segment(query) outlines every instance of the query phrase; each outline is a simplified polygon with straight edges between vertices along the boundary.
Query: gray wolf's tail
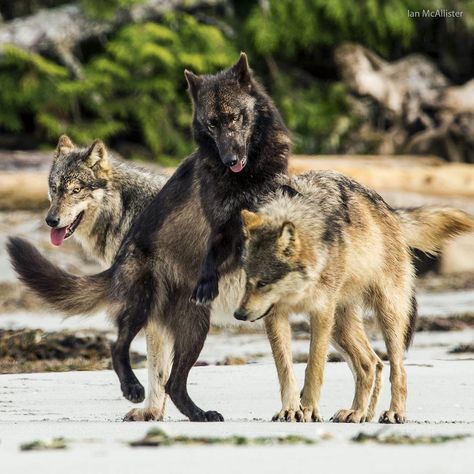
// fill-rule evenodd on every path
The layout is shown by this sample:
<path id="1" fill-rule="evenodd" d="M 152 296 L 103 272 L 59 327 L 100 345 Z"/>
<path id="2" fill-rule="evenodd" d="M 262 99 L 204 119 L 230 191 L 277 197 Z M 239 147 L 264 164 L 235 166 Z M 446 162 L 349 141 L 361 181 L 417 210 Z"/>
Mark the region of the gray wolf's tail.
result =
<path id="1" fill-rule="evenodd" d="M 446 207 L 421 207 L 410 209 L 400 209 L 396 210 L 401 222 L 403 233 L 409 246 L 420 250 L 426 253 L 433 254 L 440 252 L 444 244 L 451 238 L 466 232 L 474 231 L 474 218 L 459 209 Z"/>
<path id="2" fill-rule="evenodd" d="M 397 209 L 396 212 L 400 219 L 403 233 L 409 246 L 430 254 L 435 254 L 441 251 L 444 244 L 451 238 L 466 232 L 474 231 L 474 218 L 459 209 L 447 207 L 422 207 L 410 209 Z M 416 299 L 413 297 L 409 324 L 406 331 L 405 343 L 407 350 L 411 342 L 415 329 L 417 316 Z"/>
<path id="3" fill-rule="evenodd" d="M 110 282 L 109 271 L 89 276 L 75 276 L 64 271 L 41 255 L 39 251 L 28 242 L 20 238 L 14 237 L 8 239 L 7 248 L 12 265 L 20 280 L 35 294 L 54 309 L 69 315 L 86 314 L 96 311 L 107 303 L 107 295 Z"/>

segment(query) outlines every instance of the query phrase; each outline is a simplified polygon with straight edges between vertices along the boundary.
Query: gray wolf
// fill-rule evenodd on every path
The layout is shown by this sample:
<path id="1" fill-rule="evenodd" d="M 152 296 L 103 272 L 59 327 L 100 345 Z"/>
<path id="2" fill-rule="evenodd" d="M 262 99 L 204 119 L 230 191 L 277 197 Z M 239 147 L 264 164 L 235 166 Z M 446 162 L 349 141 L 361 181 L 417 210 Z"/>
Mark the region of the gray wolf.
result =
<path id="1" fill-rule="evenodd" d="M 405 419 L 407 387 L 403 356 L 413 336 L 417 314 L 411 248 L 431 253 L 438 252 L 446 240 L 455 235 L 474 230 L 474 219 L 460 210 L 448 208 L 426 208 L 395 210 L 389 207 L 379 195 L 348 178 L 334 172 L 311 172 L 291 179 L 290 185 L 299 193 L 293 197 L 278 193 L 264 204 L 258 212 L 242 211 L 246 239 L 244 268 L 247 278 L 245 293 L 235 316 L 238 320 L 253 321 L 263 318 L 275 361 L 281 389 L 282 409 L 273 419 L 284 421 L 321 421 L 319 399 L 328 347 L 331 337 L 335 347 L 341 351 L 351 368 L 357 383 L 352 408 L 338 411 L 332 419 L 337 422 L 362 422 L 373 418 L 381 386 L 382 362 L 371 347 L 365 334 L 362 318 L 364 308 L 373 309 L 385 340 L 390 367 L 391 395 L 390 407 L 379 416 L 382 423 L 403 423 Z M 292 368 L 291 339 L 288 315 L 295 312 L 309 314 L 311 333 L 310 350 L 303 391 L 299 394 Z"/>
<path id="2" fill-rule="evenodd" d="M 129 357 L 129 344 L 143 326 L 150 335 L 148 342 L 150 383 L 149 400 L 145 409 L 133 409 L 126 418 L 132 420 L 162 420 L 166 393 L 183 414 L 193 421 L 222 421 L 222 415 L 215 411 L 204 411 L 193 402 L 187 391 L 188 374 L 198 357 L 209 329 L 211 315 L 214 320 L 222 316 L 230 319 L 242 296 L 243 280 L 239 253 L 241 244 L 240 209 L 255 208 L 262 198 L 278 187 L 280 174 L 286 172 L 290 145 L 288 133 L 276 108 L 249 70 L 246 56 L 242 54 L 238 62 L 229 69 L 214 75 L 198 76 L 186 73 L 193 102 L 193 131 L 198 147 L 194 153 L 184 160 L 152 202 L 135 220 L 125 238 L 111 267 L 102 273 L 85 277 L 78 277 L 62 271 L 42 257 L 34 247 L 21 239 L 11 239 L 9 246 L 11 260 L 21 279 L 51 306 L 67 314 L 88 313 L 104 306 L 117 324 L 119 336 L 112 349 L 112 359 L 125 397 L 134 402 L 142 401 L 145 391 L 131 369 Z M 228 230 L 223 235 L 222 245 L 229 248 L 219 254 L 228 256 L 224 262 L 216 260 L 219 271 L 219 294 L 210 307 L 192 303 L 190 299 L 208 248 L 211 229 L 217 229 L 230 220 L 235 232 L 227 242 Z M 238 172 L 229 168 L 226 150 L 236 150 L 243 169 Z M 245 151 L 245 161 L 241 155 L 241 145 Z"/>
<path id="3" fill-rule="evenodd" d="M 74 235 L 88 254 L 106 266 L 111 264 L 124 237 L 134 220 L 144 209 L 163 186 L 167 180 L 166 176 L 146 170 L 132 163 L 120 161 L 111 156 L 103 143 L 98 139 L 89 146 L 84 148 L 76 147 L 67 135 L 62 135 L 58 141 L 48 179 L 48 193 L 51 204 L 46 217 L 46 222 L 51 228 L 51 241 L 53 245 L 61 245 L 65 240 Z"/>

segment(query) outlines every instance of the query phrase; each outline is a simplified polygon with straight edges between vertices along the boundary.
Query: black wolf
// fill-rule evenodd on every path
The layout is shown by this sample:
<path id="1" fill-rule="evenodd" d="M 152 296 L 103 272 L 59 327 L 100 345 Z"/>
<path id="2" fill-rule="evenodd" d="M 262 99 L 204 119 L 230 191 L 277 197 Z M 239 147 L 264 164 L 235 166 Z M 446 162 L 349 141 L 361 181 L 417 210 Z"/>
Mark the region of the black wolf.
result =
<path id="1" fill-rule="evenodd" d="M 244 283 L 239 254 L 242 243 L 240 210 L 244 208 L 255 209 L 260 200 L 279 186 L 280 175 L 286 173 L 290 144 L 288 133 L 277 110 L 249 69 L 246 56 L 242 53 L 238 62 L 229 69 L 214 75 L 202 76 L 186 73 L 194 107 L 193 132 L 199 148 L 184 161 L 149 206 L 136 220 L 125 239 L 113 265 L 107 271 L 88 277 L 76 277 L 60 270 L 45 259 L 29 244 L 19 239 L 12 239 L 9 244 L 9 251 L 15 269 L 25 283 L 53 307 L 70 314 L 90 312 L 104 304 L 118 325 L 119 336 L 112 349 L 113 364 L 119 378 L 124 396 L 135 403 L 143 400 L 144 390 L 131 369 L 129 357 L 130 343 L 142 327 L 146 326 L 147 334 L 153 334 L 149 341 L 150 363 L 150 390 L 147 408 L 130 412 L 127 419 L 162 419 L 166 392 L 180 411 L 193 421 L 218 421 L 223 419 L 219 412 L 202 410 L 194 404 L 187 391 L 187 377 L 201 350 L 209 328 L 211 315 L 222 314 L 230 320 L 241 299 Z M 190 302 L 194 285 L 200 274 L 200 264 L 210 253 L 211 267 L 220 267 L 220 294 L 210 308 Z M 207 285 L 207 275 L 199 281 Z M 208 249 L 211 234 L 213 239 Z"/>

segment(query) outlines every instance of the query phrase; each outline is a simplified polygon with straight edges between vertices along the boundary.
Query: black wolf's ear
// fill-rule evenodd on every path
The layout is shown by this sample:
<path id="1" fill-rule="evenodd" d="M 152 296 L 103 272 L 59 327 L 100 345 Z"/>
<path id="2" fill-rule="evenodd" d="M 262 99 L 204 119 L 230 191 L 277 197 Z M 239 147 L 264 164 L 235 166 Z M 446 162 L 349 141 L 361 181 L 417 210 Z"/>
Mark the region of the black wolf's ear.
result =
<path id="1" fill-rule="evenodd" d="M 251 78 L 251 71 L 249 66 L 248 61 L 247 55 L 243 52 L 241 52 L 240 57 L 237 63 L 231 68 L 231 72 L 235 75 L 238 81 L 242 85 L 249 85 Z"/>
<path id="2" fill-rule="evenodd" d="M 86 155 L 85 162 L 91 169 L 97 165 L 104 169 L 108 169 L 108 155 L 107 150 L 104 144 L 101 140 L 95 140 L 90 147 Z"/>
<path id="3" fill-rule="evenodd" d="M 278 240 L 278 248 L 281 254 L 285 257 L 292 257 L 296 252 L 299 244 L 299 240 L 297 234 L 295 226 L 292 222 L 287 221 L 282 224 L 280 231 L 280 234 Z"/>
<path id="4" fill-rule="evenodd" d="M 202 83 L 202 78 L 190 71 L 186 69 L 185 69 L 184 73 L 186 80 L 188 84 L 189 91 L 194 101 L 196 102 L 199 89 Z"/>
<path id="5" fill-rule="evenodd" d="M 73 143 L 67 135 L 63 134 L 64 135 L 61 135 L 58 141 L 55 152 L 54 157 L 57 158 L 61 155 L 65 154 L 69 152 L 76 147 L 74 145 Z"/>

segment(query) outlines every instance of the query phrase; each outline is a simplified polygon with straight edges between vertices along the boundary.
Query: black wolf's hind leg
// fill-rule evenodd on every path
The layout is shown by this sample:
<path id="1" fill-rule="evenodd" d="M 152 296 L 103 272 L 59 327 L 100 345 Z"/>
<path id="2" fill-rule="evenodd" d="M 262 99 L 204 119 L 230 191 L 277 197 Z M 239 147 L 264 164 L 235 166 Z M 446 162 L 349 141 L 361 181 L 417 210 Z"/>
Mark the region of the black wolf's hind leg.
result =
<path id="1" fill-rule="evenodd" d="M 130 347 L 131 343 L 140 330 L 145 327 L 147 320 L 155 299 L 155 281 L 151 275 L 144 273 L 129 288 L 125 296 L 126 305 L 121 310 L 116 317 L 116 322 L 118 329 L 118 339 L 112 346 L 112 359 L 113 367 L 119 378 L 124 397 L 134 403 L 139 403 L 143 401 L 145 397 L 145 390 L 136 377 L 132 370 L 130 360 Z"/>
<path id="2" fill-rule="evenodd" d="M 119 314 L 117 321 L 118 329 L 118 339 L 112 346 L 112 359 L 113 367 L 119 379 L 123 396 L 127 399 L 134 403 L 139 403 L 143 401 L 145 397 L 145 390 L 133 372 L 130 361 L 130 347 L 131 343 L 140 330 L 146 324 L 146 317 L 143 313 L 131 311 L 128 309 Z"/>
<path id="3" fill-rule="evenodd" d="M 177 408 L 192 421 L 204 422 L 209 421 L 224 421 L 222 415 L 215 411 L 204 411 L 195 404 L 190 397 L 187 391 L 187 383 L 189 371 L 195 363 L 200 353 L 206 338 L 209 328 L 209 317 L 206 310 L 191 304 L 187 304 L 186 314 L 174 314 L 169 316 L 173 318 L 175 322 L 180 321 L 179 327 L 174 327 L 175 335 L 174 360 L 172 370 L 166 387 L 166 391 Z"/>

